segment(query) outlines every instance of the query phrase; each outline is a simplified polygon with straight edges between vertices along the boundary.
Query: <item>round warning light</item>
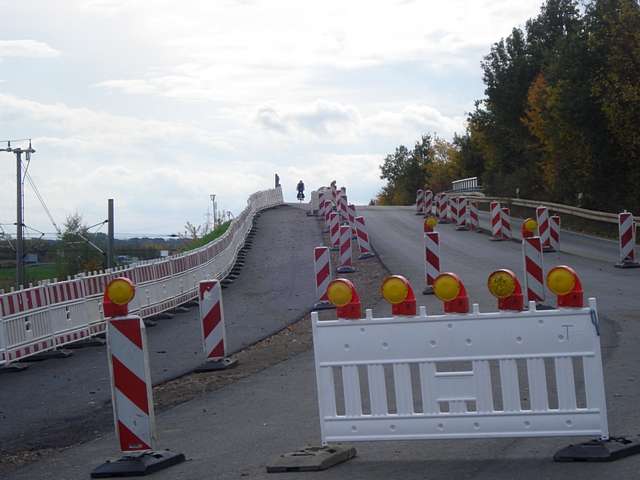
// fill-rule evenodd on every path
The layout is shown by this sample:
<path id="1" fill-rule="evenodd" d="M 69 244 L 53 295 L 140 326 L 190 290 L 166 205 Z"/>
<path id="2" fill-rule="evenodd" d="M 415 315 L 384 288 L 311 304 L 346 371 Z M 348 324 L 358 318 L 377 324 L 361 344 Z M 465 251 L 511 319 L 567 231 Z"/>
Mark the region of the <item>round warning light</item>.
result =
<path id="1" fill-rule="evenodd" d="M 502 269 L 492 272 L 488 278 L 488 289 L 493 296 L 500 299 L 507 298 L 514 294 L 516 287 L 516 278 L 514 273 L 506 269 Z"/>
<path id="2" fill-rule="evenodd" d="M 135 297 L 135 288 L 133 283 L 128 278 L 116 278 L 108 284 L 106 292 L 107 297 L 113 304 L 120 305 L 126 305 Z"/>
<path id="3" fill-rule="evenodd" d="M 382 283 L 381 290 L 383 296 L 390 304 L 399 304 L 405 301 L 409 292 L 409 288 L 408 281 L 403 277 L 398 275 L 394 275 L 386 278 Z"/>
<path id="4" fill-rule="evenodd" d="M 566 266 L 558 266 L 548 271 L 546 279 L 548 288 L 555 294 L 560 296 L 565 295 L 571 292 L 576 284 L 576 274 L 574 270 Z"/>
<path id="5" fill-rule="evenodd" d="M 327 297 L 332 304 L 338 307 L 342 307 L 349 304 L 353 297 L 353 285 L 348 280 L 340 279 L 336 279 L 331 281 L 327 288 Z"/>
<path id="6" fill-rule="evenodd" d="M 425 224 L 431 228 L 433 228 L 438 224 L 438 220 L 435 217 L 431 216 L 426 219 L 425 220 Z"/>
<path id="7" fill-rule="evenodd" d="M 460 292 L 460 281 L 454 274 L 448 273 L 444 273 L 436 277 L 433 284 L 434 295 L 442 301 L 448 302 L 457 298 Z"/>
<path id="8" fill-rule="evenodd" d="M 524 222 L 524 226 L 526 230 L 530 232 L 534 232 L 537 230 L 538 226 L 537 221 L 532 218 L 527 218 Z"/>

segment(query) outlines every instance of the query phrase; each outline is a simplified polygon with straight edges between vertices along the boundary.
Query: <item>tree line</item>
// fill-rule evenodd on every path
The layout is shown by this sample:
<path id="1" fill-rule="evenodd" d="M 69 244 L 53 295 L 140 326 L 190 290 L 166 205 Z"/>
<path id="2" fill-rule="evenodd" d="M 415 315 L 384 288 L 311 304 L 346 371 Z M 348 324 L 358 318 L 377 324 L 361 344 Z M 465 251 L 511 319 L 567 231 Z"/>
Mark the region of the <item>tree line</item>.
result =
<path id="1" fill-rule="evenodd" d="M 401 145 L 385 158 L 381 167 L 381 177 L 388 182 L 378 195 L 378 202 L 384 204 L 408 204 L 415 201 L 415 191 L 427 184 L 435 191 L 448 190 L 453 179 L 478 176 L 486 194 L 544 200 L 615 212 L 623 208 L 640 212 L 640 29 L 640 6 L 636 0 L 548 0 L 541 8 L 539 15 L 527 21 L 524 28 L 514 28 L 509 36 L 495 43 L 481 62 L 486 97 L 476 101 L 473 111 L 468 114 L 465 131 L 449 142 L 434 135 L 423 135 L 411 150 Z"/>

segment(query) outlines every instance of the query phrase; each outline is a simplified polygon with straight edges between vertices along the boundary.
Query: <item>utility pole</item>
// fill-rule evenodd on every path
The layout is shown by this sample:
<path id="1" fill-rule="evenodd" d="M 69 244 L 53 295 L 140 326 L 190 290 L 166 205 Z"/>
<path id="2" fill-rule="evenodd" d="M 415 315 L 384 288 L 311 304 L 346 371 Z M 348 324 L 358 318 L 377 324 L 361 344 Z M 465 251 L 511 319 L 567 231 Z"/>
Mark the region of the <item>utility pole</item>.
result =
<path id="1" fill-rule="evenodd" d="M 113 268 L 114 264 L 114 199 L 108 199 L 108 227 L 107 250 L 107 268 Z"/>
<path id="2" fill-rule="evenodd" d="M 24 238 L 23 234 L 24 224 L 23 185 L 22 162 L 22 155 L 24 152 L 29 160 L 30 154 L 36 152 L 31 146 L 30 140 L 28 149 L 18 148 L 11 150 L 16 156 L 16 169 L 17 191 L 17 217 L 16 226 L 17 230 L 16 237 L 16 287 L 19 288 L 25 284 L 24 257 Z M 10 149 L 10 143 L 8 149 Z"/>

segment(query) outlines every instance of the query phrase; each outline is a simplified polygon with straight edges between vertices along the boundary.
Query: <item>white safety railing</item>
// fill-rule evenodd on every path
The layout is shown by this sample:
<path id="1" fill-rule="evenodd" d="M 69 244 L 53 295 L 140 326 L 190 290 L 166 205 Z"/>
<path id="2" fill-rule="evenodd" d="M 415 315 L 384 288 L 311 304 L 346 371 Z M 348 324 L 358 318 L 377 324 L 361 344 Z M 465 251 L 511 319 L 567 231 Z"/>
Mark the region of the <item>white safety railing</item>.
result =
<path id="1" fill-rule="evenodd" d="M 219 238 L 200 248 L 166 258 L 138 262 L 129 266 L 105 271 L 79 274 L 75 278 L 60 282 L 49 283 L 0 294 L 0 365 L 5 364 L 91 336 L 105 331 L 105 320 L 102 309 L 102 298 L 104 290 L 109 281 L 120 276 L 130 278 L 136 285 L 136 295 L 129 306 L 131 312 L 144 317 L 155 315 L 196 298 L 198 285 L 201 280 L 224 278 L 232 268 L 238 253 L 244 244 L 257 212 L 283 203 L 282 190 L 278 188 L 255 193 L 249 197 L 247 208 L 233 220 L 225 233 Z"/>
<path id="2" fill-rule="evenodd" d="M 452 193 L 469 192 L 474 192 L 482 189 L 478 186 L 478 177 L 471 177 L 452 181 Z"/>
<path id="3" fill-rule="evenodd" d="M 417 317 L 373 318 L 369 309 L 364 320 L 319 321 L 315 311 L 312 318 L 322 442 L 425 439 L 561 436 L 596 436 L 607 439 L 608 433 L 603 374 L 595 299 L 590 299 L 588 308 L 536 311 L 533 301 L 529 311 L 515 312 L 480 313 L 476 304 L 472 314 L 427 316 L 423 307 Z"/>

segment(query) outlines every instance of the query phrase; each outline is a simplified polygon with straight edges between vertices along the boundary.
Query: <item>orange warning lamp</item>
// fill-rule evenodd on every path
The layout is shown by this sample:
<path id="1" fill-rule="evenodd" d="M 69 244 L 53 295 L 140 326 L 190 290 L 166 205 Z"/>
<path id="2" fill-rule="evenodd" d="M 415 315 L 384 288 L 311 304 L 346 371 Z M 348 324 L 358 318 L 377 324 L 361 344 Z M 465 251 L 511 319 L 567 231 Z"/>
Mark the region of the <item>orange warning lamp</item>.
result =
<path id="1" fill-rule="evenodd" d="M 416 299 L 412 288 L 409 282 L 405 277 L 398 275 L 393 275 L 384 279 L 381 288 L 382 295 L 388 302 L 392 304 L 392 312 L 393 316 L 400 315 L 416 316 Z"/>
<path id="2" fill-rule="evenodd" d="M 571 267 L 564 265 L 553 267 L 548 273 L 546 277 L 547 286 L 553 293 L 557 295 L 557 303 L 558 307 L 580 308 L 584 306 L 583 291 L 580 279 L 575 271 Z"/>
<path id="3" fill-rule="evenodd" d="M 438 224 L 438 220 L 434 217 L 433 216 L 429 216 L 424 220 L 424 224 L 423 229 L 424 227 L 424 233 L 429 233 L 434 231 L 435 230 L 435 226 Z"/>
<path id="4" fill-rule="evenodd" d="M 458 276 L 452 273 L 446 272 L 439 275 L 434 279 L 433 286 L 434 293 L 440 300 L 444 302 L 444 313 L 468 313 L 469 309 L 469 302 L 466 290 L 462 282 Z"/>
<path id="5" fill-rule="evenodd" d="M 133 283 L 130 279 L 123 277 L 119 277 L 109 282 L 105 290 L 103 298 L 103 311 L 105 317 L 115 317 L 128 315 L 128 305 L 133 299 L 135 295 L 135 287 Z"/>
<path id="6" fill-rule="evenodd" d="M 507 269 L 500 269 L 493 272 L 489 275 L 487 283 L 489 291 L 494 297 L 498 298 L 498 308 L 501 310 L 510 310 L 523 311 L 524 304 L 521 286 L 514 272 Z"/>
<path id="7" fill-rule="evenodd" d="M 360 299 L 352 282 L 346 279 L 338 278 L 329 283 L 327 290 L 327 296 L 330 302 L 337 307 L 337 314 L 338 318 L 351 319 L 358 319 L 362 318 Z"/>
<path id="8" fill-rule="evenodd" d="M 522 238 L 529 238 L 535 236 L 538 228 L 538 222 L 532 218 L 527 218 L 522 222 L 521 230 Z"/>

